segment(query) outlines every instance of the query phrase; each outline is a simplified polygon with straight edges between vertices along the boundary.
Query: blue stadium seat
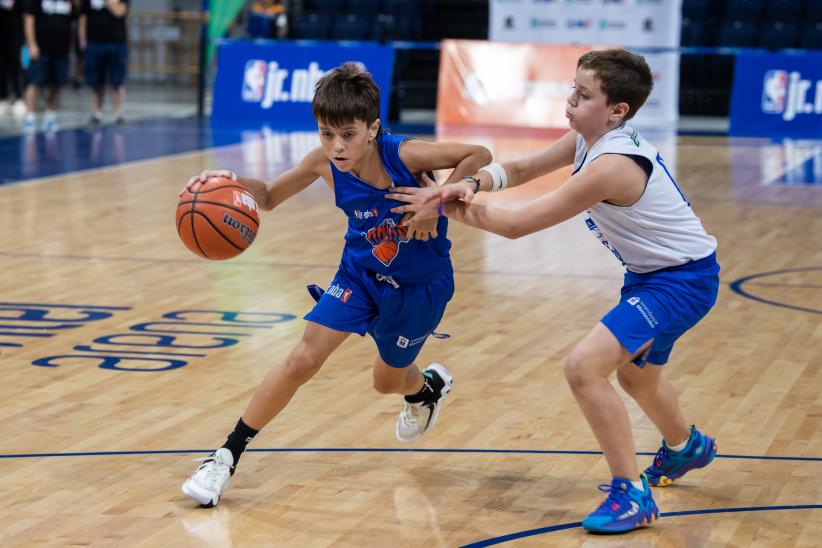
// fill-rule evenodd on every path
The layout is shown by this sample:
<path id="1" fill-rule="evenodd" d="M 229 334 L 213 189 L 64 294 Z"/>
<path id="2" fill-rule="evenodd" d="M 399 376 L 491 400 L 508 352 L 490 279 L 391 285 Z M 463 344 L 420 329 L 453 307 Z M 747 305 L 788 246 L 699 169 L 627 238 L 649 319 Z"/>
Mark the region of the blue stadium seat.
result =
<path id="1" fill-rule="evenodd" d="M 269 38 L 273 36 L 272 27 L 273 19 L 263 14 L 251 12 L 249 16 L 246 30 L 247 34 L 250 38 Z"/>
<path id="2" fill-rule="evenodd" d="M 376 19 L 377 14 L 384 13 L 384 0 L 350 0 L 347 9 L 348 13 L 352 13 L 361 16 L 369 16 Z"/>
<path id="3" fill-rule="evenodd" d="M 681 46 L 699 46 L 703 45 L 702 40 L 703 25 L 701 21 L 695 21 L 683 17 L 681 27 Z"/>
<path id="4" fill-rule="evenodd" d="M 315 13 L 307 13 L 296 19 L 294 23 L 294 38 L 298 39 L 325 40 L 329 38 L 330 28 L 333 19 L 329 17 Z"/>
<path id="5" fill-rule="evenodd" d="M 764 5 L 764 0 L 728 0 L 724 17 L 725 21 L 757 21 L 762 13 Z"/>
<path id="6" fill-rule="evenodd" d="M 765 19 L 768 21 L 795 22 L 799 20 L 802 7 L 802 0 L 767 0 L 765 11 Z"/>
<path id="7" fill-rule="evenodd" d="M 396 21 L 393 15 L 381 13 L 377 17 L 377 29 L 375 38 L 381 42 L 388 42 L 396 39 L 397 34 L 396 29 Z"/>
<path id="8" fill-rule="evenodd" d="M 807 0 L 806 5 L 806 9 L 803 15 L 803 20 L 807 23 L 811 23 L 822 22 L 822 3 L 818 0 Z"/>
<path id="9" fill-rule="evenodd" d="M 796 26 L 792 23 L 787 23 L 780 21 L 775 21 L 762 24 L 759 39 L 759 45 L 765 48 L 772 50 L 786 49 L 795 47 L 797 42 L 798 34 Z"/>
<path id="10" fill-rule="evenodd" d="M 683 0 L 682 9 L 682 18 L 697 22 L 703 22 L 707 17 L 710 6 L 710 0 Z"/>
<path id="11" fill-rule="evenodd" d="M 331 37 L 336 40 L 371 40 L 375 38 L 377 27 L 376 18 L 370 18 L 360 17 L 354 14 L 349 14 L 334 23 Z"/>
<path id="12" fill-rule="evenodd" d="M 798 45 L 800 48 L 822 50 L 822 20 L 816 20 L 819 22 L 810 22 L 805 24 L 802 28 Z"/>
<path id="13" fill-rule="evenodd" d="M 746 21 L 730 21 L 722 24 L 719 30 L 718 41 L 717 45 L 721 47 L 752 47 L 755 45 L 757 32 L 757 24 Z"/>
<path id="14" fill-rule="evenodd" d="M 347 6 L 345 0 L 305 0 L 304 7 L 308 11 L 317 12 L 324 16 L 329 15 L 334 16 L 335 14 L 346 13 Z M 353 0 L 351 1 L 355 2 L 358 0 Z"/>

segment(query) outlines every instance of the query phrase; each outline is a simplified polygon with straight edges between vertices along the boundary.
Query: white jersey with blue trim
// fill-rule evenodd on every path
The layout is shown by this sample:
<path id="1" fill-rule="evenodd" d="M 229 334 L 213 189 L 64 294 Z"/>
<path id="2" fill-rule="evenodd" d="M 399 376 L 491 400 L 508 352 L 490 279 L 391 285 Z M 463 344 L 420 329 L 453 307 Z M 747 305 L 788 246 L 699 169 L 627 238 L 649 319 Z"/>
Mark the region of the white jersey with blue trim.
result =
<path id="1" fill-rule="evenodd" d="M 585 222 L 589 229 L 621 262 L 631 272 L 644 273 L 682 264 L 709 256 L 716 248 L 716 239 L 707 233 L 685 197 L 675 183 L 656 148 L 643 139 L 635 129 L 624 124 L 602 136 L 589 151 L 582 136 L 577 136 L 574 174 L 585 168 L 602 154 L 618 154 L 639 158 L 639 165 L 646 164 L 650 171 L 644 192 L 636 202 L 629 206 L 621 206 L 600 202 L 590 207 L 585 213 Z"/>

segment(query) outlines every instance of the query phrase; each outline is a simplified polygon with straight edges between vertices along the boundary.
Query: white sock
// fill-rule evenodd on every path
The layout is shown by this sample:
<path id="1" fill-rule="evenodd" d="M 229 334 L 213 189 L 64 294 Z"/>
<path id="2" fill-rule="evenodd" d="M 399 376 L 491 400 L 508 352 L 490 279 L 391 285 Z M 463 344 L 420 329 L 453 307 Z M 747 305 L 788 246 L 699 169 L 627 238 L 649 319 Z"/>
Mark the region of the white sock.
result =
<path id="1" fill-rule="evenodd" d="M 644 486 L 641 480 L 637 481 L 631 481 L 631 484 L 637 489 L 641 491 L 644 491 Z"/>
<path id="2" fill-rule="evenodd" d="M 687 445 L 690 438 L 690 437 L 686 439 L 686 440 L 679 444 L 673 446 L 669 445 L 668 446 L 669 449 L 675 452 L 678 452 L 683 450 Z"/>

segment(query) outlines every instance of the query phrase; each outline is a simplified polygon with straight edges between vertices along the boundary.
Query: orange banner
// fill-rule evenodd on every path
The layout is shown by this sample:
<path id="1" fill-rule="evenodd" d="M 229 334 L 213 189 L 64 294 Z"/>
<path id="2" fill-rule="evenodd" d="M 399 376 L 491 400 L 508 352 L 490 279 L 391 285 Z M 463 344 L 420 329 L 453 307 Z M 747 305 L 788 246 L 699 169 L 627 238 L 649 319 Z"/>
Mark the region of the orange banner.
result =
<path id="1" fill-rule="evenodd" d="M 565 113 L 566 98 L 570 94 L 578 59 L 582 54 L 601 47 L 534 44 L 523 44 L 480 41 L 445 40 L 442 44 L 438 85 L 437 126 L 460 124 L 538 128 L 568 128 Z"/>

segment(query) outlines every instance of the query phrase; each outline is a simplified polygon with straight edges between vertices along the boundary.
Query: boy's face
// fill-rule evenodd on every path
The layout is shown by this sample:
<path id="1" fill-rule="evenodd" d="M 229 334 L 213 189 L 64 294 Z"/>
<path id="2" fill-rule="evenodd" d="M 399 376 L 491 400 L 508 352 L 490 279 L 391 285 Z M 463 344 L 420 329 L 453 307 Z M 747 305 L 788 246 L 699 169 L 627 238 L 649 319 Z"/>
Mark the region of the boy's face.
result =
<path id="1" fill-rule="evenodd" d="M 627 114 L 628 106 L 625 102 L 614 105 L 609 105 L 607 96 L 602 90 L 593 70 L 580 68 L 577 71 L 574 83 L 574 89 L 567 99 L 566 112 L 570 127 L 583 135 L 593 135 L 608 129 L 611 123 L 618 123 Z"/>
<path id="2" fill-rule="evenodd" d="M 318 129 L 322 147 L 327 157 L 335 166 L 338 170 L 346 172 L 357 166 L 369 149 L 370 143 L 374 142 L 379 126 L 379 118 L 369 128 L 363 120 L 356 120 L 349 124 L 339 127 L 332 126 L 322 121 L 318 121 Z"/>

